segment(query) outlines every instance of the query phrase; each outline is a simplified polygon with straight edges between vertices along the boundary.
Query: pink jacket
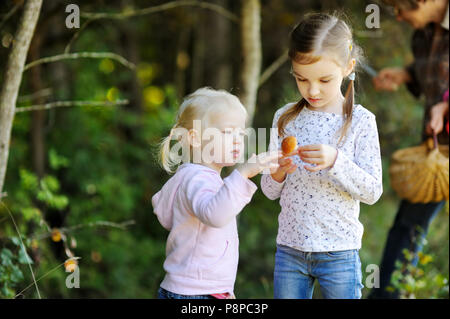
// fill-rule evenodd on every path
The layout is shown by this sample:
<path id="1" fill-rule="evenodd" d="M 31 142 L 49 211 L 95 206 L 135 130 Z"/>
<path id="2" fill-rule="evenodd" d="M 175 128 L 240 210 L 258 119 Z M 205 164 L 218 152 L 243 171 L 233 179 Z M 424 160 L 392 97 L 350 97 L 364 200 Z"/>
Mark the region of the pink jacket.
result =
<path id="1" fill-rule="evenodd" d="M 222 180 L 218 172 L 202 165 L 186 163 L 180 166 L 174 176 L 172 176 L 158 193 L 153 196 L 152 201 L 154 212 L 162 226 L 170 231 L 166 245 L 166 259 L 164 263 L 166 275 L 160 287 L 174 293 L 186 295 L 210 294 L 228 292 L 233 293 L 238 263 L 238 247 L 239 243 L 236 220 L 236 216 L 251 199 L 257 188 L 255 184 L 235 170 L 229 176 Z"/>

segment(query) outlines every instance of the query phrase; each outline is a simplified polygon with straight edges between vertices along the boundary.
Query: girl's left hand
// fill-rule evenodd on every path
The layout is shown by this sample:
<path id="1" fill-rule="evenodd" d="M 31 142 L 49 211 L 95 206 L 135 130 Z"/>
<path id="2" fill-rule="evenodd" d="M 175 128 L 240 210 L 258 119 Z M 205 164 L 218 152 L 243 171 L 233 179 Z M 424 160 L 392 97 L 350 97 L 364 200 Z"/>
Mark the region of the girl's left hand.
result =
<path id="1" fill-rule="evenodd" d="M 316 166 L 305 165 L 304 168 L 310 172 L 314 172 L 333 166 L 336 160 L 337 156 L 337 149 L 331 146 L 323 144 L 311 144 L 313 145 L 299 146 L 298 151 L 299 156 L 304 162 L 312 164 L 316 164 Z"/>
<path id="2" fill-rule="evenodd" d="M 444 125 L 444 118 L 447 111 L 448 113 L 448 102 L 440 102 L 433 106 L 432 107 L 430 113 L 430 119 L 426 126 L 426 131 L 427 135 L 432 136 L 434 132 L 436 135 L 443 131 Z"/>

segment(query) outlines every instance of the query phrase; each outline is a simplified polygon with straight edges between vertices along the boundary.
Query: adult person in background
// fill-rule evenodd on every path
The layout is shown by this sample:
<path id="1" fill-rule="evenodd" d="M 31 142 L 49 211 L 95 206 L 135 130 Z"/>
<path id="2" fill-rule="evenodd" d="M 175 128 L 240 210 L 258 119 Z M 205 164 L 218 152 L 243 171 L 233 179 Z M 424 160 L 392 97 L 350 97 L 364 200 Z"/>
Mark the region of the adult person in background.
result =
<path id="1" fill-rule="evenodd" d="M 449 43 L 448 0 L 383 0 L 386 4 L 394 7 L 397 20 L 409 23 L 415 30 L 412 40 L 412 49 L 414 56 L 414 60 L 412 64 L 402 68 L 388 68 L 382 69 L 373 81 L 376 90 L 395 91 L 400 85 L 405 84 L 411 93 L 418 98 L 424 95 L 425 101 L 425 107 L 422 128 L 422 141 L 436 133 L 440 144 L 449 144 L 448 132 L 444 129 L 444 118 L 448 108 L 448 102 L 444 101 L 443 97 L 449 86 Z M 413 265 L 417 264 L 417 253 L 422 249 L 421 241 L 426 235 L 430 223 L 443 206 L 446 201 L 423 204 L 415 204 L 402 199 L 393 225 L 389 232 L 380 267 L 380 288 L 372 290 L 369 298 L 399 298 L 399 291 L 389 291 L 385 289 L 390 285 L 391 275 L 395 268 L 396 260 L 404 261 L 403 250 L 407 249 L 416 253 Z"/>

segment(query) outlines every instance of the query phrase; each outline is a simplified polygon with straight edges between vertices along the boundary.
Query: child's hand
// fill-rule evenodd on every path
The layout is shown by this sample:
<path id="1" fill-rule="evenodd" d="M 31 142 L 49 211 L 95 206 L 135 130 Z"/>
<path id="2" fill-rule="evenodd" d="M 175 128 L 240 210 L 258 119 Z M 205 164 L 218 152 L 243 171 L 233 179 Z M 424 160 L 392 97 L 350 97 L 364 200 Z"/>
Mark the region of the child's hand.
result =
<path id="1" fill-rule="evenodd" d="M 242 176 L 250 178 L 255 176 L 265 169 L 269 169 L 273 170 L 279 167 L 278 159 L 282 157 L 282 152 L 280 151 L 278 152 L 265 152 L 258 155 L 253 154 L 246 163 L 242 164 L 238 169 Z"/>
<path id="2" fill-rule="evenodd" d="M 373 79 L 373 83 L 376 90 L 392 91 L 396 91 L 401 84 L 409 82 L 411 80 L 408 72 L 403 68 L 383 68 Z"/>
<path id="3" fill-rule="evenodd" d="M 300 146 L 298 149 L 298 153 L 300 157 L 304 162 L 312 164 L 317 164 L 314 166 L 305 165 L 304 168 L 309 171 L 314 172 L 333 166 L 336 160 L 337 156 L 337 149 L 331 146 L 323 144 L 311 144 L 313 145 Z"/>
<path id="4" fill-rule="evenodd" d="M 271 171 L 272 178 L 276 181 L 280 183 L 283 182 L 286 177 L 287 174 L 291 174 L 294 173 L 297 168 L 296 164 L 294 164 L 292 159 L 288 157 L 284 157 L 279 159 L 278 164 L 279 162 L 279 166 L 278 168 L 275 172 Z"/>
<path id="5" fill-rule="evenodd" d="M 444 125 L 444 117 L 446 113 L 447 111 L 448 113 L 448 102 L 440 102 L 435 105 L 431 108 L 430 115 L 430 120 L 427 124 L 426 128 L 426 132 L 429 136 L 433 135 L 433 133 L 437 135 L 438 134 L 443 131 Z"/>

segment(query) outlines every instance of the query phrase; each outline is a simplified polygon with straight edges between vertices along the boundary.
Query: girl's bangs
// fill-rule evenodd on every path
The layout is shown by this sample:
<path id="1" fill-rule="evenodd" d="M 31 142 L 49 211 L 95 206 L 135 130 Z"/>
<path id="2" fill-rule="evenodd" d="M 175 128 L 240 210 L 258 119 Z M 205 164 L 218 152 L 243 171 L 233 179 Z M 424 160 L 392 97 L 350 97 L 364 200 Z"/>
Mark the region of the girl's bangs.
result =
<path id="1" fill-rule="evenodd" d="M 320 60 L 321 58 L 321 56 L 315 55 L 310 53 L 306 53 L 296 52 L 294 59 L 293 59 L 296 63 L 304 65 L 312 64 Z"/>

